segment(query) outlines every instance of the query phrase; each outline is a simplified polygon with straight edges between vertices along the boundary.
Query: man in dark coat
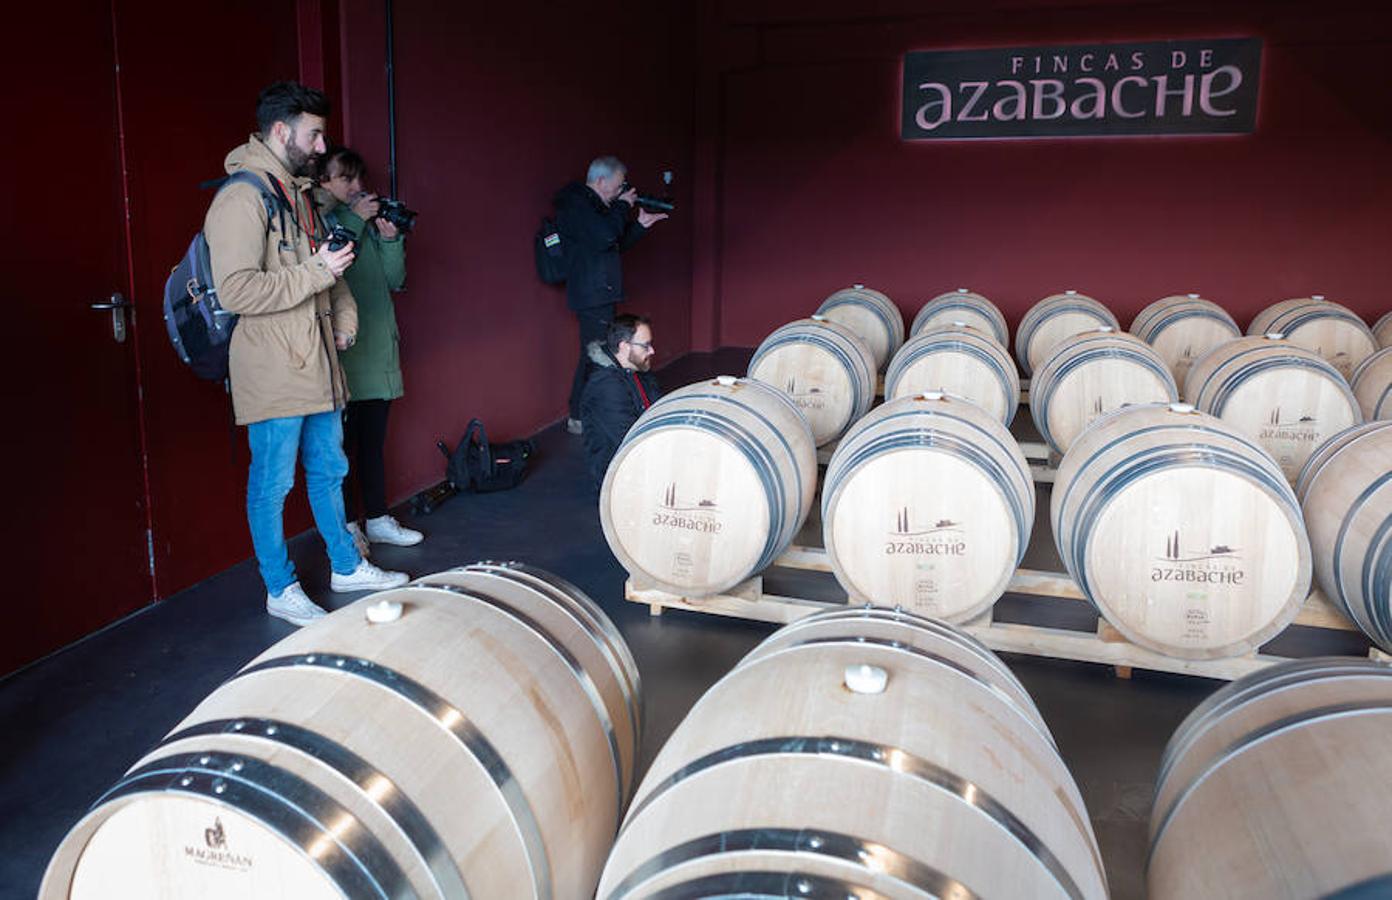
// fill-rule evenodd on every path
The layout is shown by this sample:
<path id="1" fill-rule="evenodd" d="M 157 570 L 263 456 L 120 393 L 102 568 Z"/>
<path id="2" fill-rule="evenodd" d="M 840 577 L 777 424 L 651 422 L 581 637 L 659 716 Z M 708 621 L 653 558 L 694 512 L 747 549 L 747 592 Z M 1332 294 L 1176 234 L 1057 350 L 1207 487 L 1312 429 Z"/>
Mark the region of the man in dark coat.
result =
<path id="1" fill-rule="evenodd" d="M 580 399 L 590 366 L 587 347 L 595 341 L 604 342 L 615 304 L 623 300 L 621 252 L 634 244 L 654 224 L 668 215 L 640 209 L 635 219 L 632 215 L 637 191 L 625 186 L 626 166 L 614 156 L 596 158 L 589 166 L 586 183 L 573 182 L 560 190 L 554 200 L 557 213 L 557 223 L 566 257 L 567 274 L 566 285 L 568 305 L 579 321 L 580 352 L 569 398 L 568 430 L 576 434 L 582 429 Z"/>
<path id="2" fill-rule="evenodd" d="M 587 349 L 589 359 L 593 364 L 582 392 L 580 407 L 587 461 L 596 486 L 601 485 L 609 464 L 629 429 L 643 412 L 661 396 L 657 380 L 649 370 L 654 356 L 651 327 L 648 318 L 625 314 L 616 317 L 609 326 L 605 341 L 593 341 Z"/>

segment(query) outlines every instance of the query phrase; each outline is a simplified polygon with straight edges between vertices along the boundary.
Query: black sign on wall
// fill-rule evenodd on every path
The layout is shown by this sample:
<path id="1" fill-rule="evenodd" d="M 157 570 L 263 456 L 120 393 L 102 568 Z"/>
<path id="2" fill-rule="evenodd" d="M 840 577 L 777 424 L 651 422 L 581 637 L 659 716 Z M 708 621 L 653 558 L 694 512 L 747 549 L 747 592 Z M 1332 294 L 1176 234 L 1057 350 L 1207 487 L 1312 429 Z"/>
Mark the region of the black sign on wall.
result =
<path id="1" fill-rule="evenodd" d="M 918 51 L 905 54 L 901 137 L 907 140 L 1098 135 L 1251 133 L 1255 126 L 1262 45 L 1260 38 L 1220 39 L 951 51 Z"/>

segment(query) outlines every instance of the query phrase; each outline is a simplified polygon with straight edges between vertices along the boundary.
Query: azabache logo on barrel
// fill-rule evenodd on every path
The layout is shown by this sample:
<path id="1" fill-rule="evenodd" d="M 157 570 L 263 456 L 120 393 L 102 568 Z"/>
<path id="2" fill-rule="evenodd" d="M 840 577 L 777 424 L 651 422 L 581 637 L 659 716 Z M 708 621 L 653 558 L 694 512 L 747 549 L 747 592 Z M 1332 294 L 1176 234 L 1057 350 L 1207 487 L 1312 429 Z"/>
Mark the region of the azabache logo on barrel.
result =
<path id="1" fill-rule="evenodd" d="M 719 507 L 713 500 L 704 498 L 696 501 L 680 498 L 677 482 L 671 482 L 666 487 L 658 504 L 659 509 L 654 513 L 652 525 L 713 534 L 721 532 L 722 524 L 718 519 Z"/>
<path id="2" fill-rule="evenodd" d="M 915 526 L 909 506 L 904 506 L 897 511 L 894 528 L 888 532 L 890 540 L 886 542 L 885 555 L 962 555 L 966 550 L 963 523 L 947 518 L 940 518 L 931 526 Z"/>
<path id="3" fill-rule="evenodd" d="M 1152 567 L 1152 581 L 1171 581 L 1234 585 L 1241 584 L 1245 577 L 1239 551 L 1225 544 L 1219 543 L 1211 546 L 1206 550 L 1185 549 L 1181 540 L 1181 532 L 1177 529 L 1167 536 L 1164 555 L 1156 558 L 1159 564 Z"/>
<path id="4" fill-rule="evenodd" d="M 1260 429 L 1259 440 L 1276 440 L 1310 442 L 1316 441 L 1320 434 L 1317 420 L 1314 416 L 1302 415 L 1292 421 L 1283 421 L 1281 407 L 1277 406 L 1269 414 L 1267 423 Z"/>
<path id="5" fill-rule="evenodd" d="M 822 388 L 817 386 L 807 386 L 804 391 L 799 392 L 796 377 L 789 377 L 785 385 L 785 391 L 794 401 L 797 406 L 804 409 L 822 410 L 825 406 Z"/>

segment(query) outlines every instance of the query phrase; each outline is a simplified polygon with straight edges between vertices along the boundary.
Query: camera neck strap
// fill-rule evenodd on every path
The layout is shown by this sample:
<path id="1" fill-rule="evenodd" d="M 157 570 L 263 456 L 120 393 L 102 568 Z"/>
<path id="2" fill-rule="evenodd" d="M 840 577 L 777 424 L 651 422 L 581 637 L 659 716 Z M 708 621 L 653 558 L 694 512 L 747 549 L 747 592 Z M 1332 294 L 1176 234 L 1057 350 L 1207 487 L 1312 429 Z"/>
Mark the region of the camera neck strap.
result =
<path id="1" fill-rule="evenodd" d="M 296 227 L 301 233 L 305 234 L 309 241 L 311 253 L 317 252 L 320 234 L 318 213 L 309 199 L 305 198 L 305 210 L 302 218 L 300 206 L 301 192 L 296 192 L 292 201 L 288 196 L 284 186 L 277 177 L 268 173 L 268 177 L 285 207 L 291 210 Z"/>

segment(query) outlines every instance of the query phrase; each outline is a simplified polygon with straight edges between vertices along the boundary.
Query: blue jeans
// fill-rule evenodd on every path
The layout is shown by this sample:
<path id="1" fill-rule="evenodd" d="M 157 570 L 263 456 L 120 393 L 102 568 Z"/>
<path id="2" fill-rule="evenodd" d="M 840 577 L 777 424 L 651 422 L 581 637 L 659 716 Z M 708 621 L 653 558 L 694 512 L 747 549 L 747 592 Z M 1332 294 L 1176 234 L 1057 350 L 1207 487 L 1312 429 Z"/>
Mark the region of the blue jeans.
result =
<path id="1" fill-rule="evenodd" d="M 342 419 L 339 410 L 305 416 L 277 418 L 249 424 L 248 437 L 252 456 L 247 487 L 247 515 L 256 556 L 268 593 L 278 595 L 298 579 L 287 554 L 283 523 L 283 502 L 293 486 L 297 456 L 305 469 L 306 487 L 314 519 L 326 547 L 334 573 L 350 574 L 361 560 L 346 526 L 341 484 L 349 468 L 342 446 Z"/>

